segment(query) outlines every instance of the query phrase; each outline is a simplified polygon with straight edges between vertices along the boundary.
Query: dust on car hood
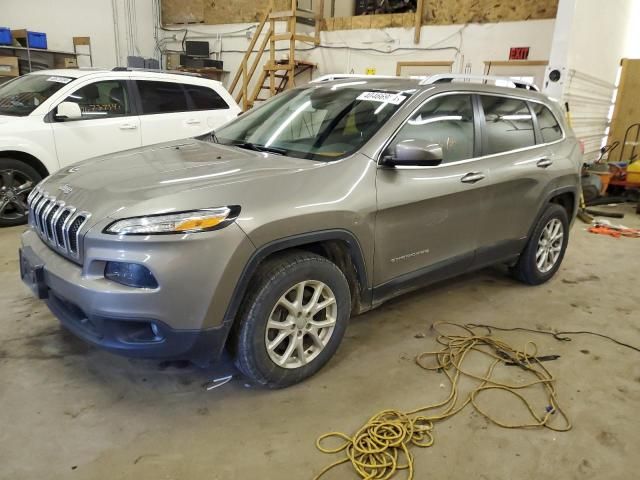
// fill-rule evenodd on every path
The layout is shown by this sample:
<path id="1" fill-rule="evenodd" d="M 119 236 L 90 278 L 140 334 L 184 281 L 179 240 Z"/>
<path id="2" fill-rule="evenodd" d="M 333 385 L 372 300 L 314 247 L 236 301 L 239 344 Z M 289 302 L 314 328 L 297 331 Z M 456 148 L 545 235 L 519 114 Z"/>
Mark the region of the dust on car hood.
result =
<path id="1" fill-rule="evenodd" d="M 294 174 L 323 166 L 324 162 L 301 159 L 267 153 L 248 151 L 235 147 L 194 140 L 187 140 L 134 149 L 81 162 L 60 171 L 48 178 L 41 188 L 51 195 L 77 208 L 91 212 L 94 218 L 102 218 L 115 214 L 118 218 L 126 214 L 125 210 L 144 210 L 145 215 L 150 214 L 226 205 L 237 201 L 248 188 L 276 188 L 283 175 Z"/>

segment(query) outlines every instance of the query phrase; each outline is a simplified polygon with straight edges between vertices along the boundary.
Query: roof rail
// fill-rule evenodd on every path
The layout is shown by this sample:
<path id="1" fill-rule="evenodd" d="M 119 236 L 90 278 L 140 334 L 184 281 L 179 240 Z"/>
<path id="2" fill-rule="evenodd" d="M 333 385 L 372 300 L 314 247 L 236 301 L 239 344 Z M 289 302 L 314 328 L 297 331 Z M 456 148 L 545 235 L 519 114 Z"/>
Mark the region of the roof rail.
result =
<path id="1" fill-rule="evenodd" d="M 202 75 L 198 73 L 191 72 L 187 72 L 176 70 L 154 69 L 140 68 L 130 67 L 116 66 L 110 71 L 119 72 L 145 72 L 158 73 L 171 74 L 191 76 L 198 77 L 202 77 Z"/>
<path id="2" fill-rule="evenodd" d="M 396 76 L 380 75 L 354 74 L 327 74 L 316 78 L 311 81 L 311 83 L 319 83 L 331 81 L 335 80 L 348 79 L 396 79 L 401 78 Z"/>
<path id="3" fill-rule="evenodd" d="M 532 83 L 507 77 L 461 74 L 452 74 L 446 73 L 444 74 L 438 74 L 425 77 L 420 81 L 420 85 L 426 85 L 440 83 L 447 83 L 457 81 L 462 81 L 482 83 L 492 82 L 494 85 L 515 88 L 519 88 L 527 90 L 539 91 L 538 87 Z"/>

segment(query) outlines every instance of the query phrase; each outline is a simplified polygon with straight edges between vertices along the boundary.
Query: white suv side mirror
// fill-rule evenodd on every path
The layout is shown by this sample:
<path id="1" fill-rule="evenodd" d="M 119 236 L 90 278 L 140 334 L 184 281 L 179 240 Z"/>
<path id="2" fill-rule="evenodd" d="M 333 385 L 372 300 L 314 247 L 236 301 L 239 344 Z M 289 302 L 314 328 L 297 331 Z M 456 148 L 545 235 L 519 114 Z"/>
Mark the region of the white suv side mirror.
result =
<path id="1" fill-rule="evenodd" d="M 82 118 L 82 113 L 80 108 L 77 103 L 69 102 L 62 102 L 57 106 L 56 115 L 56 119 L 67 120 L 74 120 Z"/>

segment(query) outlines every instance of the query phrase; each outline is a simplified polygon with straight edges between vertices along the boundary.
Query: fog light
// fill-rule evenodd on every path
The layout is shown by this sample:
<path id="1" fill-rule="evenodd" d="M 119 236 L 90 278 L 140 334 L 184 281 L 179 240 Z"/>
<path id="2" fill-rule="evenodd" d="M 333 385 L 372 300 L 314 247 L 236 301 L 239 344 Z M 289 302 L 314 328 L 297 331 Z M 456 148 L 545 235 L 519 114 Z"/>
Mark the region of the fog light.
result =
<path id="1" fill-rule="evenodd" d="M 116 262 L 107 262 L 104 272 L 105 278 L 123 285 L 138 288 L 148 288 L 153 289 L 158 287 L 157 281 L 148 268 L 142 265 L 132 263 Z"/>

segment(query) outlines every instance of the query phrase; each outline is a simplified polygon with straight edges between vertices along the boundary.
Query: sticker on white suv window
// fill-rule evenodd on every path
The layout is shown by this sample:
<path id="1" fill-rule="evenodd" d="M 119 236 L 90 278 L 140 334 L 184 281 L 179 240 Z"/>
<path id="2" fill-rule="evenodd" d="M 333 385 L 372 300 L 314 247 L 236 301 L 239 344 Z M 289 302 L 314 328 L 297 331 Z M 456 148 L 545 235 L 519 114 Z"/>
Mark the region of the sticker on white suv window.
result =
<path id="1" fill-rule="evenodd" d="M 69 83 L 72 79 L 64 77 L 61 77 L 54 76 L 47 78 L 48 83 L 49 82 L 53 82 L 65 84 Z"/>
<path id="2" fill-rule="evenodd" d="M 358 100 L 372 101 L 376 102 L 387 103 L 398 105 L 402 103 L 406 98 L 406 97 L 400 94 L 393 93 L 379 92 L 372 91 L 370 92 L 364 92 L 357 97 Z"/>

